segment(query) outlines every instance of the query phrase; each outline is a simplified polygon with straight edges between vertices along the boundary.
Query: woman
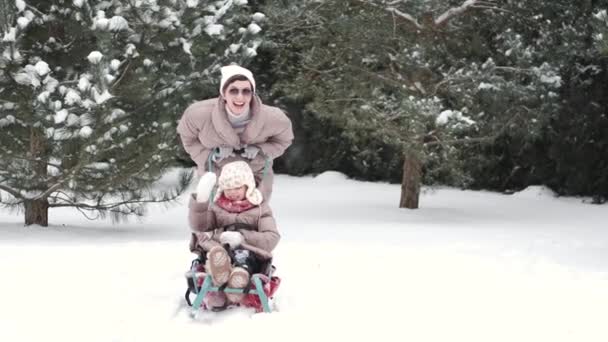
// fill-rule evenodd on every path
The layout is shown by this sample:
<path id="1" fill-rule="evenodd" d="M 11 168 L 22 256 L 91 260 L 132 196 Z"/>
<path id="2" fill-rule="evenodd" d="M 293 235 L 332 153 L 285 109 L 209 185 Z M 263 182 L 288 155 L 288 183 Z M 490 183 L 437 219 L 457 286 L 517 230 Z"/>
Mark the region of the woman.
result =
<path id="1" fill-rule="evenodd" d="M 258 188 L 261 192 L 265 201 L 269 201 L 272 190 L 273 176 L 272 164 L 274 159 L 282 155 L 291 144 L 294 138 L 290 119 L 277 107 L 264 105 L 256 94 L 255 80 L 251 71 L 237 65 L 221 67 L 220 97 L 196 102 L 188 107 L 181 118 L 177 129 L 185 150 L 197 165 L 197 170 L 199 177 L 207 171 L 215 172 L 218 176 L 223 165 L 232 161 L 245 159 L 253 170 Z"/>

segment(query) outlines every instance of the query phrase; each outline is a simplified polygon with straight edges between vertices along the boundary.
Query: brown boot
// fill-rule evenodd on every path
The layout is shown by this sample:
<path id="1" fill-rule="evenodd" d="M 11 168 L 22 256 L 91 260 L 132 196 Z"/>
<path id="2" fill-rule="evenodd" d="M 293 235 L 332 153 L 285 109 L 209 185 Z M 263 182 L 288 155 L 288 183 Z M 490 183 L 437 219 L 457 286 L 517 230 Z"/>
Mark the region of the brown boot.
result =
<path id="1" fill-rule="evenodd" d="M 231 271 L 231 261 L 229 256 L 227 252 L 223 247 L 219 246 L 214 246 L 207 254 L 207 261 L 206 266 L 207 272 L 212 276 L 212 282 L 214 286 L 220 286 L 226 283 L 230 277 Z"/>
<path id="2" fill-rule="evenodd" d="M 243 268 L 239 267 L 235 267 L 231 272 L 228 280 L 228 284 L 227 284 L 229 288 L 242 289 L 246 287 L 249 283 L 250 279 L 249 273 Z M 243 293 L 226 293 L 227 298 L 229 302 L 236 303 L 240 302 L 244 298 L 245 294 Z"/>

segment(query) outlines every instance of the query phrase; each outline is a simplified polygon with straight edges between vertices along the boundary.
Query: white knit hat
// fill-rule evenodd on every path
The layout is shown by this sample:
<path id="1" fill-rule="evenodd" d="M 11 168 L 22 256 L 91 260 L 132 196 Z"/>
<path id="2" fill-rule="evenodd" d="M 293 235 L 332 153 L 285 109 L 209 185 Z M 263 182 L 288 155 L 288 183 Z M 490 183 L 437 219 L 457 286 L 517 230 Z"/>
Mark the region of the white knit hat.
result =
<path id="1" fill-rule="evenodd" d="M 244 76 L 248 79 L 252 86 L 252 90 L 255 94 L 256 84 L 253 75 L 251 71 L 247 69 L 237 65 L 229 65 L 221 67 L 221 74 L 220 93 L 223 97 L 223 91 L 225 83 L 232 77 L 235 76 L 240 75 Z"/>
<path id="2" fill-rule="evenodd" d="M 214 200 L 218 200 L 225 189 L 232 189 L 247 185 L 246 199 L 254 205 L 259 205 L 263 199 L 261 192 L 256 188 L 254 176 L 250 166 L 244 161 L 236 161 L 227 164 L 222 167 L 221 173 L 218 179 L 218 188 Z"/>

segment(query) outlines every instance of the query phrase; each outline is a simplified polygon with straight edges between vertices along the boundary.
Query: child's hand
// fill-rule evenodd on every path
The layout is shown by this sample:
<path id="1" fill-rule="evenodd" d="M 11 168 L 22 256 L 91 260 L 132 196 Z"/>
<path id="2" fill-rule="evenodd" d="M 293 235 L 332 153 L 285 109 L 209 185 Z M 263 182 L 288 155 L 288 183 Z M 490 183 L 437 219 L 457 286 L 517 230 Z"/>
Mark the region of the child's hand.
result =
<path id="1" fill-rule="evenodd" d="M 212 239 L 213 233 L 211 232 L 196 232 L 194 233 L 197 239 L 197 243 L 200 244 L 208 240 L 210 240 Z"/>
<path id="2" fill-rule="evenodd" d="M 233 247 L 233 249 L 237 247 L 242 243 L 244 238 L 242 234 L 236 231 L 229 231 L 221 233 L 220 237 L 220 241 L 222 245 L 225 244 L 229 244 L 232 249 Z"/>
<path id="3" fill-rule="evenodd" d="M 200 203 L 204 203 L 208 201 L 214 186 L 216 182 L 217 176 L 212 172 L 206 172 L 200 179 L 196 191 L 196 200 Z"/>

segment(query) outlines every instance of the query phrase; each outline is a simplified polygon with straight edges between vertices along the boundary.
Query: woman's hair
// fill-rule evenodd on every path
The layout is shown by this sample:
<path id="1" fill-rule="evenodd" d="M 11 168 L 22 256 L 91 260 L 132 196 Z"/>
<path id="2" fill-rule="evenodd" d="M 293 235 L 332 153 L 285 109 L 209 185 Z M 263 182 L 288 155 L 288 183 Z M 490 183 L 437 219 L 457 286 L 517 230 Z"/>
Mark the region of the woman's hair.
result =
<path id="1" fill-rule="evenodd" d="M 231 84 L 236 81 L 247 81 L 249 82 L 251 87 L 253 87 L 253 86 L 247 77 L 243 75 L 235 75 L 231 77 L 224 83 L 224 85 L 222 89 L 221 88 L 222 95 L 229 86 Z"/>

